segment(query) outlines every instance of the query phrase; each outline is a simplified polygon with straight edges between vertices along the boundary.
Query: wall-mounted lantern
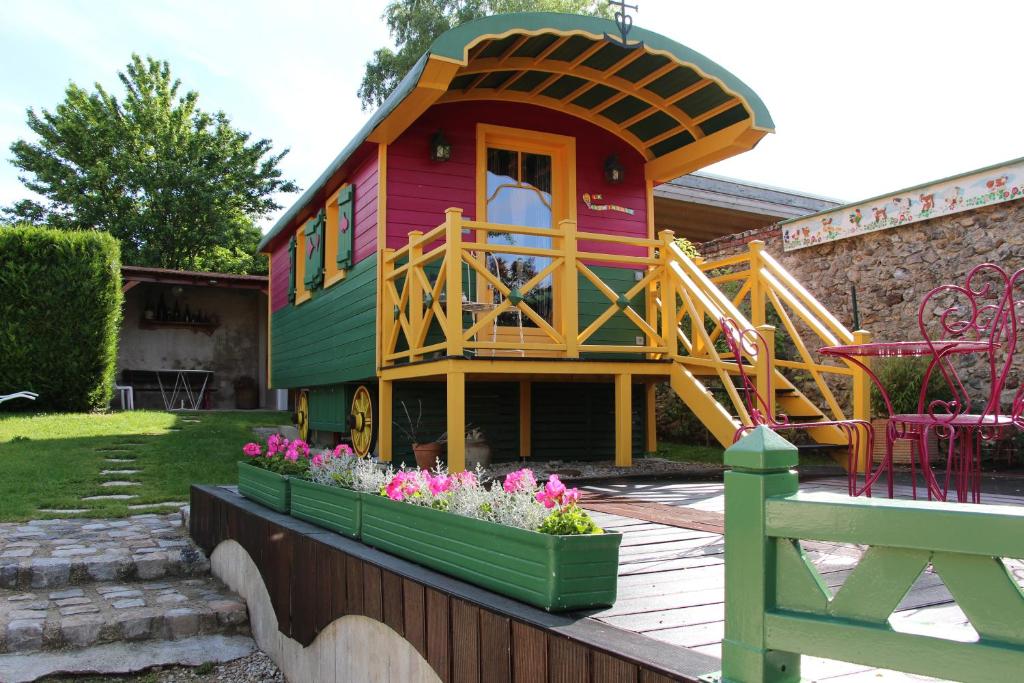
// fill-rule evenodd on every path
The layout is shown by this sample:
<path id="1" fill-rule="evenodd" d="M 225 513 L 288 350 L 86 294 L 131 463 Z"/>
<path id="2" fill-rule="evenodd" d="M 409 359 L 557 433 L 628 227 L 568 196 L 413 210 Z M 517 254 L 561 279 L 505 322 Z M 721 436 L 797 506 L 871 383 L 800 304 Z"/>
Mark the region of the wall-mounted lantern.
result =
<path id="1" fill-rule="evenodd" d="M 432 161 L 439 162 L 443 162 L 449 160 L 451 156 L 452 148 L 450 143 L 445 137 L 442 131 L 438 130 L 433 136 L 431 143 L 430 157 Z"/>
<path id="2" fill-rule="evenodd" d="M 604 169 L 604 174 L 606 182 L 610 184 L 620 184 L 624 179 L 624 169 L 616 155 L 612 154 L 606 159 Z"/>

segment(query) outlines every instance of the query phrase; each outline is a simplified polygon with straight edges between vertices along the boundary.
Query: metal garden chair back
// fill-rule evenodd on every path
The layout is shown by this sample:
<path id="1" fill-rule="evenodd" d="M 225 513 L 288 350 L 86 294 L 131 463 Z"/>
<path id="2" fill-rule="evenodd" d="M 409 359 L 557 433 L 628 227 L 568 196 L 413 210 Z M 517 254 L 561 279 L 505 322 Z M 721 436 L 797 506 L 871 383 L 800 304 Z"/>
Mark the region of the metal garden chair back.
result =
<path id="1" fill-rule="evenodd" d="M 850 495 L 870 494 L 871 485 L 883 471 L 881 467 L 875 472 L 870 472 L 870 458 L 866 466 L 864 486 L 858 486 L 858 455 L 861 451 L 861 444 L 865 444 L 868 454 L 872 453 L 873 431 L 869 422 L 862 420 L 826 420 L 807 422 L 794 422 L 784 413 L 772 410 L 773 403 L 769 399 L 775 390 L 773 381 L 774 367 L 762 385 L 769 395 L 762 395 L 755 377 L 748 371 L 743 358 L 756 358 L 761 354 L 771 354 L 767 340 L 758 330 L 749 328 L 743 329 L 733 319 L 723 318 L 719 321 L 730 355 L 736 360 L 744 401 L 752 424 L 739 427 L 734 434 L 734 443 L 748 432 L 759 426 L 766 426 L 774 431 L 783 430 L 809 430 L 833 427 L 840 429 L 846 437 L 848 450 L 849 491 Z"/>

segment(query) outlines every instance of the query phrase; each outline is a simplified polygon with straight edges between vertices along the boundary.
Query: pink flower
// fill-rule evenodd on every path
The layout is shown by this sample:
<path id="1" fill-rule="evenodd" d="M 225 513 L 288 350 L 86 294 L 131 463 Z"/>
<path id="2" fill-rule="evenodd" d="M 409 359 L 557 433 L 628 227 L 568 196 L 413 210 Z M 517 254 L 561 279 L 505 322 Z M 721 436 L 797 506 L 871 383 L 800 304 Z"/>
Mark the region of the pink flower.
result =
<path id="1" fill-rule="evenodd" d="M 243 448 L 243 453 L 250 457 L 258 457 L 262 452 L 260 445 L 256 443 L 251 442 L 246 444 Z"/>
<path id="2" fill-rule="evenodd" d="M 507 475 L 503 483 L 503 487 L 506 492 L 511 493 L 522 491 L 531 491 L 536 488 L 536 479 L 531 469 L 524 468 Z"/>
<path id="3" fill-rule="evenodd" d="M 418 472 L 415 472 L 402 470 L 396 473 L 392 479 L 387 485 L 385 491 L 387 496 L 394 500 L 402 500 L 407 496 L 413 496 L 419 489 L 419 481 Z"/>
<path id="4" fill-rule="evenodd" d="M 268 437 L 267 442 L 268 456 L 271 456 L 281 450 L 281 436 L 277 434 L 273 434 Z"/>
<path id="5" fill-rule="evenodd" d="M 430 476 L 428 474 L 428 487 L 432 495 L 437 496 L 450 490 L 452 483 L 452 481 L 450 477 L 444 475 Z"/>
<path id="6" fill-rule="evenodd" d="M 459 486 L 470 487 L 476 485 L 477 479 L 474 473 L 470 471 L 463 471 L 450 475 Z"/>
<path id="7" fill-rule="evenodd" d="M 338 444 L 335 448 L 333 452 L 333 457 L 337 458 L 343 455 L 349 456 L 353 456 L 354 452 L 351 447 L 346 444 Z"/>
<path id="8" fill-rule="evenodd" d="M 549 509 L 560 503 L 562 497 L 566 490 L 564 485 L 560 480 L 558 476 L 553 474 L 543 488 L 535 496 L 536 500 L 542 503 L 545 507 Z"/>
<path id="9" fill-rule="evenodd" d="M 285 459 L 293 462 L 298 460 L 298 454 L 297 450 L 293 447 L 289 447 L 285 453 L 284 456 Z"/>
<path id="10" fill-rule="evenodd" d="M 402 481 L 395 477 L 386 485 L 386 493 L 387 497 L 393 500 L 399 501 L 403 500 L 404 495 L 401 489 Z"/>
<path id="11" fill-rule="evenodd" d="M 581 496 L 580 491 L 576 488 L 565 490 L 562 500 L 562 505 L 567 506 L 575 505 L 579 500 Z"/>
<path id="12" fill-rule="evenodd" d="M 301 451 L 304 456 L 308 457 L 310 452 L 310 448 L 308 444 L 304 441 L 300 439 L 297 439 L 292 442 L 291 447 L 297 451 Z"/>
<path id="13" fill-rule="evenodd" d="M 323 459 L 322 455 L 318 454 L 311 459 L 311 464 L 315 467 L 320 467 L 323 463 Z"/>

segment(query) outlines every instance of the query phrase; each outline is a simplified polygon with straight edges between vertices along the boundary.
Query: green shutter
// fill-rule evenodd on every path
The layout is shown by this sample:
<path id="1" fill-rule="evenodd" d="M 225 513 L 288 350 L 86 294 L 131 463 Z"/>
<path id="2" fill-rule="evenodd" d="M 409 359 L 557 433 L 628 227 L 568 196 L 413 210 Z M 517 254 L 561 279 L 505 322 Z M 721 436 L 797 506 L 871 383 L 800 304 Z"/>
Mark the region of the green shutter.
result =
<path id="1" fill-rule="evenodd" d="M 336 262 L 339 269 L 347 269 L 352 267 L 353 255 L 354 215 L 354 185 L 348 185 L 340 190 L 338 197 L 338 234 Z"/>
<path id="2" fill-rule="evenodd" d="M 296 239 L 294 234 L 289 241 L 289 282 L 288 299 L 289 303 L 294 303 L 296 290 Z"/>
<path id="3" fill-rule="evenodd" d="M 325 213 L 321 210 L 315 218 L 307 222 L 304 228 L 305 242 L 305 260 L 304 283 L 306 290 L 311 292 L 321 286 L 323 282 L 324 252 L 324 235 Z"/>

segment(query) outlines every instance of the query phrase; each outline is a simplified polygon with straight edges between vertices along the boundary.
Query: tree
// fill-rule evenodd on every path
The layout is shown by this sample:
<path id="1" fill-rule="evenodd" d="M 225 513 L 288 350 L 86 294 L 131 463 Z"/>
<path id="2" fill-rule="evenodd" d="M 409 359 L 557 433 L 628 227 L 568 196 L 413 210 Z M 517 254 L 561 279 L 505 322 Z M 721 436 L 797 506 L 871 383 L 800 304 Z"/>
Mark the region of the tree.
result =
<path id="1" fill-rule="evenodd" d="M 611 18 L 614 13 L 605 0 L 392 0 L 386 7 L 383 15 L 398 52 L 386 47 L 376 50 L 372 59 L 367 63 L 363 79 L 357 93 L 364 109 L 381 105 L 434 40 L 444 32 L 465 22 L 494 14 L 530 11 L 543 11 L 593 15 Z"/>
<path id="2" fill-rule="evenodd" d="M 279 165 L 287 150 L 274 155 L 271 140 L 252 140 L 249 133 L 234 129 L 224 112 L 206 113 L 199 109 L 196 91 L 181 93 L 181 80 L 172 79 L 168 62 L 133 55 L 125 71 L 118 75 L 126 93 L 121 101 L 97 83 L 92 94 L 71 82 L 54 112 L 27 110 L 27 125 L 38 137 L 37 143 L 19 139 L 11 145 L 14 165 L 22 171 L 21 182 L 46 201 L 23 200 L 4 210 L 8 222 L 25 221 L 61 229 L 106 231 L 121 241 L 123 263 L 170 268 L 196 269 L 206 260 L 225 261 L 223 250 L 249 259 L 234 259 L 235 267 L 259 268 L 253 256 L 260 233 L 254 221 L 281 207 L 271 198 L 275 192 L 295 192 L 296 184 L 283 178 Z"/>

